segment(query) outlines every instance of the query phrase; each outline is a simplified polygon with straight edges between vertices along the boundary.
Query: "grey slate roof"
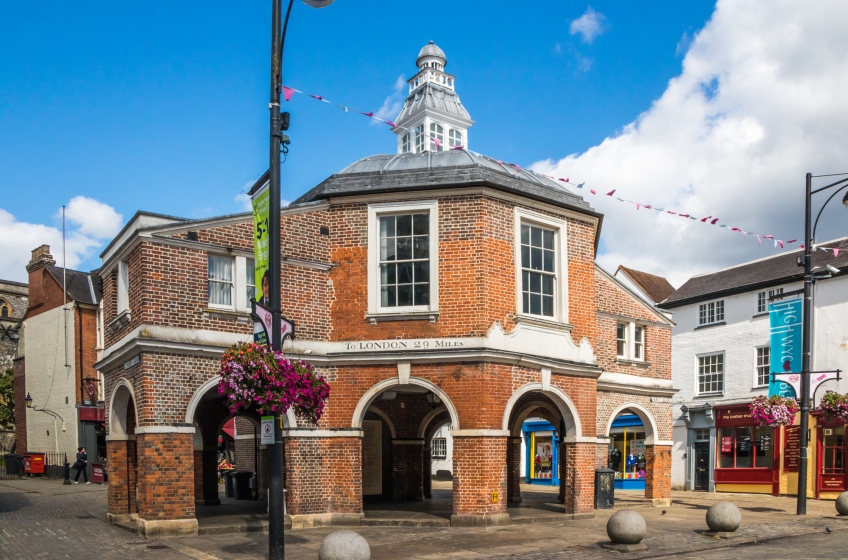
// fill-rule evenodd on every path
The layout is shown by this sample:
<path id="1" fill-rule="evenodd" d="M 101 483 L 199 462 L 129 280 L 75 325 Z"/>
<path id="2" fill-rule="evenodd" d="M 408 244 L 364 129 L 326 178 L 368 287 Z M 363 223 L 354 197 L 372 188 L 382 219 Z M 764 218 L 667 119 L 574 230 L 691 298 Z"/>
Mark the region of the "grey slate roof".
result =
<path id="1" fill-rule="evenodd" d="M 405 103 L 395 122 L 402 124 L 427 108 L 433 109 L 469 122 L 473 122 L 468 112 L 462 104 L 456 92 L 432 82 L 426 82 L 410 94 Z"/>
<path id="2" fill-rule="evenodd" d="M 476 186 L 485 186 L 572 209 L 595 216 L 599 216 L 584 199 L 568 189 L 565 183 L 553 180 L 526 169 L 519 170 L 508 164 L 499 164 L 496 160 L 464 150 L 450 150 L 441 152 L 408 153 L 395 155 L 387 154 L 375 155 L 360 159 L 327 179 L 294 201 L 293 205 L 334 197 L 416 190 L 427 190 Z"/>
<path id="3" fill-rule="evenodd" d="M 803 250 L 798 249 L 767 258 L 758 260 L 715 272 L 692 277 L 658 306 L 665 308 L 672 308 L 717 298 L 803 280 L 803 268 L 796 265 L 796 258 L 803 255 Z M 825 272 L 825 265 L 829 264 L 844 271 L 840 275 L 848 274 L 848 238 L 842 238 L 831 242 L 818 244 L 822 247 L 840 248 L 839 255 L 835 259 L 832 252 L 816 251 L 812 254 L 814 267 L 819 267 L 815 272 Z"/>
<path id="4" fill-rule="evenodd" d="M 66 283 L 66 291 L 70 300 L 82 303 L 96 305 L 102 298 L 102 281 L 96 270 L 90 273 L 67 269 L 65 281 Z M 49 265 L 45 267 L 61 286 L 63 282 L 63 268 Z"/>

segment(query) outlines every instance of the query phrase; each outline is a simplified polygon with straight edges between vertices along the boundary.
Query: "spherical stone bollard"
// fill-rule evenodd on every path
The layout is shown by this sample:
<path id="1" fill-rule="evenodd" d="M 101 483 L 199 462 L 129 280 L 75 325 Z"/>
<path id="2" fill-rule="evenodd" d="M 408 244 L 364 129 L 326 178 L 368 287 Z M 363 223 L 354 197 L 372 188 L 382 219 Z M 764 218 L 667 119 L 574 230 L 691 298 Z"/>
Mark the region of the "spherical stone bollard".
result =
<path id="1" fill-rule="evenodd" d="M 839 515 L 848 516 L 848 492 L 844 492 L 839 495 L 835 503 L 836 508 Z"/>
<path id="2" fill-rule="evenodd" d="M 719 501 L 709 507 L 706 516 L 706 520 L 710 530 L 716 533 L 725 532 L 733 532 L 741 525 L 741 514 L 738 508 L 732 503 L 725 501 Z"/>
<path id="3" fill-rule="evenodd" d="M 613 543 L 617 544 L 632 545 L 639 544 L 646 534 L 646 524 L 642 516 L 634 510 L 622 510 L 613 514 L 609 519 L 606 527 L 608 536 Z"/>
<path id="4" fill-rule="evenodd" d="M 327 535 L 321 544 L 318 555 L 318 560 L 370 560 L 370 548 L 367 542 L 362 536 L 355 532 L 348 530 L 340 530 Z"/>

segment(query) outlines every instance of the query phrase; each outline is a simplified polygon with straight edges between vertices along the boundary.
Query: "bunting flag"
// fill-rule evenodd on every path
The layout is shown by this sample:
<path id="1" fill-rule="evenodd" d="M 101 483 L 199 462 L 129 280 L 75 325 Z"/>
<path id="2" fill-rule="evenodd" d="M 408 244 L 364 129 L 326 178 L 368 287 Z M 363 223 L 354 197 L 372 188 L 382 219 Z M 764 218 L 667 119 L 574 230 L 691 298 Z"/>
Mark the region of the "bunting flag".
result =
<path id="1" fill-rule="evenodd" d="M 788 245 L 796 245 L 802 249 L 806 246 L 795 238 L 787 241 L 778 239 L 771 235 L 765 235 L 747 231 L 737 227 L 733 227 L 720 223 L 720 219 L 712 215 L 701 218 L 693 216 L 688 213 L 677 212 L 648 204 L 614 196 L 618 189 L 613 189 L 602 194 L 624 203 L 633 204 L 637 210 L 646 209 L 700 222 L 706 225 L 716 226 L 740 233 L 747 237 L 749 234 L 757 238 L 758 245 L 762 245 L 762 239 L 768 239 L 774 242 L 774 247 L 784 248 Z M 283 97 L 286 102 L 290 101 L 295 93 L 301 94 L 325 103 L 334 105 L 346 113 L 355 112 L 396 129 L 410 131 L 407 127 L 398 126 L 395 122 L 375 116 L 374 111 L 360 111 L 341 104 L 332 102 L 320 95 L 308 94 L 294 88 L 282 86 Z M 531 173 L 540 175 L 552 180 L 568 184 L 579 189 L 584 189 L 586 182 L 576 184 L 571 182 L 569 178 L 556 177 L 527 170 L 522 170 L 521 165 L 496 160 L 470 150 L 463 146 L 450 146 L 450 150 L 463 150 L 495 162 L 506 169 L 511 167 L 517 172 Z M 439 138 L 425 133 L 424 136 L 434 144 L 438 151 L 443 147 L 443 141 Z M 840 249 L 825 247 L 813 247 L 819 250 L 832 252 L 835 258 L 839 255 Z M 588 187 L 587 191 L 594 195 L 598 194 L 597 190 Z"/>

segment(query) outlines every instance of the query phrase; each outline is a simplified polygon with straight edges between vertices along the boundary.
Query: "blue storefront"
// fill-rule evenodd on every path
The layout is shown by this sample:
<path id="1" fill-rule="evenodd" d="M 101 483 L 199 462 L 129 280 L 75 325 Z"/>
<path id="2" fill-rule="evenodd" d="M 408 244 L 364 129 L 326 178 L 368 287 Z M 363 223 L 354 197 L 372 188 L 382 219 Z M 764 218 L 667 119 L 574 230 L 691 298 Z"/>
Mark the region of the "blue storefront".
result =
<path id="1" fill-rule="evenodd" d="M 610 431 L 609 462 L 608 466 L 615 471 L 614 488 L 624 490 L 645 490 L 645 428 L 640 418 L 633 414 L 622 414 L 613 421 Z"/>
<path id="2" fill-rule="evenodd" d="M 558 486 L 560 483 L 558 463 L 559 439 L 552 424 L 543 420 L 525 421 L 522 426 L 524 447 L 525 479 L 528 483 L 545 485 Z"/>

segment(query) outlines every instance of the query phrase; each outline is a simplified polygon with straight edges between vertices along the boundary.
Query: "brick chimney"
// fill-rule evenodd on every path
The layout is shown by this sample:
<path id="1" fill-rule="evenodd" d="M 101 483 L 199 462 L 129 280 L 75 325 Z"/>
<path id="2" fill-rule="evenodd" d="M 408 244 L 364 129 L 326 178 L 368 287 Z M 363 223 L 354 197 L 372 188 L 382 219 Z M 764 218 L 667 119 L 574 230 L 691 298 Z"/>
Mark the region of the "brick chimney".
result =
<path id="1" fill-rule="evenodd" d="M 35 271 L 40 269 L 47 265 L 55 266 L 56 262 L 50 253 L 50 245 L 43 245 L 31 251 L 33 252 L 31 260 L 27 266 L 27 271 L 31 274 Z"/>
<path id="2" fill-rule="evenodd" d="M 32 250 L 32 259 L 26 268 L 29 274 L 28 283 L 29 294 L 27 310 L 23 318 L 26 319 L 49 310 L 62 304 L 62 297 L 61 286 L 58 286 L 58 296 L 51 293 L 56 291 L 56 284 L 44 278 L 51 275 L 44 267 L 55 265 L 55 261 L 50 253 L 50 248 L 47 244 Z M 52 304 L 45 307 L 45 303 Z M 55 302 L 58 297 L 58 304 Z M 55 295 L 51 299 L 50 295 Z"/>

